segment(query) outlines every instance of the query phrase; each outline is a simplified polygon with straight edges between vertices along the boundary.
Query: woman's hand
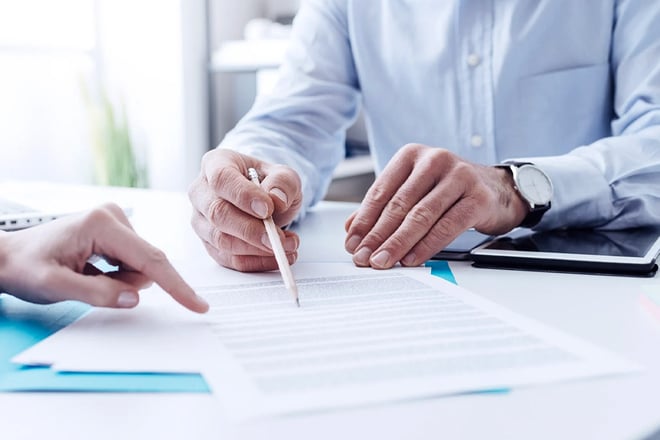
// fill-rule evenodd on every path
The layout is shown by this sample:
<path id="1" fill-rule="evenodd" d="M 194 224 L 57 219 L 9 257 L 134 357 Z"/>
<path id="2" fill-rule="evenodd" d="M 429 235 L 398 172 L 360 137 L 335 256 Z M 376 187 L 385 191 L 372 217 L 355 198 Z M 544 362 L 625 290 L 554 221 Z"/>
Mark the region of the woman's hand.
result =
<path id="1" fill-rule="evenodd" d="M 0 289 L 24 300 L 37 303 L 52 303 L 65 300 L 77 300 L 96 306 L 120 308 L 131 308 L 139 303 L 139 290 L 155 282 L 183 306 L 195 312 L 202 313 L 208 311 L 208 305 L 181 277 L 169 262 L 165 254 L 138 236 L 134 231 L 122 210 L 114 204 L 108 204 L 84 214 L 62 218 L 46 224 L 19 231 L 0 234 Z M 89 263 L 88 258 L 99 254 L 118 267 L 118 271 L 104 273 Z"/>

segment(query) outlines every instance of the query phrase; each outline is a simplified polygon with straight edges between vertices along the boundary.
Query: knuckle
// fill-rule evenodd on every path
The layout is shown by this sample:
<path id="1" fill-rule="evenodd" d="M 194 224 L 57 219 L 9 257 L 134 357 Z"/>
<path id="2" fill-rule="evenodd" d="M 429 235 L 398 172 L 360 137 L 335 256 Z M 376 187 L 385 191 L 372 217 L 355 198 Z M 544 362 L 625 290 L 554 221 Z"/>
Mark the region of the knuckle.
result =
<path id="1" fill-rule="evenodd" d="M 202 167 L 203 167 L 208 164 L 209 160 L 210 157 L 214 154 L 213 151 L 214 150 L 210 150 L 208 151 L 202 155 L 201 164 L 202 162 Z"/>
<path id="2" fill-rule="evenodd" d="M 208 217 L 212 223 L 218 225 L 224 223 L 227 219 L 228 214 L 230 209 L 229 203 L 224 199 L 215 198 L 217 199 L 212 200 L 208 208 Z"/>
<path id="3" fill-rule="evenodd" d="M 454 232 L 455 228 L 450 220 L 443 218 L 437 222 L 431 231 L 430 230 L 429 236 L 433 242 L 443 243 L 454 237 Z"/>
<path id="4" fill-rule="evenodd" d="M 212 188 L 216 190 L 225 186 L 231 184 L 231 180 L 230 171 L 228 167 L 216 167 L 211 170 L 207 174 L 207 180 L 209 184 Z"/>
<path id="5" fill-rule="evenodd" d="M 389 216 L 396 218 L 402 218 L 406 216 L 410 210 L 410 205 L 406 201 L 406 197 L 401 195 L 395 195 L 387 204 L 386 211 Z"/>
<path id="6" fill-rule="evenodd" d="M 217 149 L 212 149 L 203 154 L 201 162 L 201 166 L 202 170 L 203 170 L 212 165 L 218 155 L 221 154 L 221 150 Z"/>
<path id="7" fill-rule="evenodd" d="M 421 144 L 415 143 L 410 143 L 406 144 L 400 149 L 401 153 L 405 156 L 415 156 L 425 149 L 425 146 Z"/>
<path id="8" fill-rule="evenodd" d="M 157 248 L 152 248 L 150 251 L 149 255 L 149 259 L 154 262 L 157 263 L 164 263 L 168 261 L 166 254 L 161 250 Z"/>
<path id="9" fill-rule="evenodd" d="M 289 264 L 292 265 L 296 262 L 298 257 L 298 253 L 297 252 L 294 252 L 286 254 Z"/>
<path id="10" fill-rule="evenodd" d="M 229 202 L 223 199 L 215 199 L 209 206 L 208 218 L 210 223 L 210 228 L 208 232 L 210 239 L 214 244 L 227 240 L 225 236 L 230 235 L 256 244 L 260 243 L 261 235 L 264 229 L 263 222 L 257 219 L 243 219 L 239 216 L 234 215 L 232 211 L 233 207 Z"/>
<path id="11" fill-rule="evenodd" d="M 262 221 L 255 220 L 253 221 L 248 221 L 239 223 L 237 230 L 238 238 L 244 239 L 250 243 L 261 246 L 261 237 L 264 232 L 265 234 L 265 228 Z"/>
<path id="12" fill-rule="evenodd" d="M 448 164 L 453 165 L 457 160 L 457 156 L 449 150 L 442 148 L 434 148 L 428 153 L 432 156 L 431 160 L 435 163 L 441 164 L 446 166 Z"/>
<path id="13" fill-rule="evenodd" d="M 111 213 L 113 217 L 118 218 L 125 218 L 125 216 L 124 212 L 117 204 L 113 203 L 109 203 L 104 206 L 110 213 Z"/>
<path id="14" fill-rule="evenodd" d="M 274 257 L 243 256 L 231 256 L 230 261 L 231 267 L 242 272 L 260 272 L 272 270 L 278 267 Z"/>
<path id="15" fill-rule="evenodd" d="M 233 256 L 237 256 L 245 253 L 246 249 L 250 247 L 250 245 L 243 241 L 229 234 L 223 232 L 215 228 L 215 232 L 214 238 L 213 245 L 217 246 L 218 252 L 228 255 Z"/>
<path id="16" fill-rule="evenodd" d="M 147 250 L 144 260 L 141 261 L 136 269 L 140 272 L 145 273 L 148 267 L 157 267 L 162 266 L 168 264 L 168 259 L 165 253 L 161 250 L 152 246 Z"/>
<path id="17" fill-rule="evenodd" d="M 113 219 L 112 215 L 109 210 L 104 207 L 98 207 L 100 208 L 95 208 L 83 215 L 81 222 L 83 227 L 97 226 L 105 224 Z"/>
<path id="18" fill-rule="evenodd" d="M 430 228 L 437 221 L 438 215 L 432 208 L 427 205 L 423 204 L 419 204 L 415 206 L 410 210 L 409 217 L 412 222 L 419 227 Z"/>
<path id="19" fill-rule="evenodd" d="M 471 164 L 461 161 L 457 161 L 454 165 L 452 171 L 456 178 L 461 179 L 459 180 L 471 184 L 472 184 L 478 180 L 478 174 L 475 169 Z"/>
<path id="20" fill-rule="evenodd" d="M 272 168 L 271 174 L 275 175 L 286 185 L 290 187 L 301 187 L 301 181 L 299 176 L 297 172 L 292 168 L 286 165 L 278 164 L 274 164 Z"/>
<path id="21" fill-rule="evenodd" d="M 362 246 L 363 247 L 374 249 L 391 237 L 392 236 L 378 230 L 372 230 L 363 241 Z"/>
<path id="22" fill-rule="evenodd" d="M 454 154 L 444 149 L 433 148 L 428 154 L 421 163 L 421 165 L 426 173 L 434 177 L 436 183 L 454 167 L 456 161 Z"/>
<path id="23" fill-rule="evenodd" d="M 221 264 L 226 267 L 242 272 L 249 272 L 249 268 L 245 261 L 244 257 L 241 257 L 230 255 Z"/>
<path id="24" fill-rule="evenodd" d="M 387 247 L 392 249 L 396 252 L 400 253 L 402 251 L 406 251 L 410 248 L 410 244 L 406 238 L 406 234 L 395 234 L 388 238 Z"/>
<path id="25" fill-rule="evenodd" d="M 209 239 L 211 244 L 219 249 L 226 249 L 230 247 L 227 247 L 228 242 L 227 235 L 222 232 L 219 228 L 212 227 L 210 231 L 210 235 Z"/>
<path id="26" fill-rule="evenodd" d="M 385 189 L 378 185 L 375 185 L 370 188 L 368 196 L 364 202 L 369 207 L 379 207 L 385 205 L 389 200 L 389 194 Z"/>
<path id="27" fill-rule="evenodd" d="M 437 154 L 433 154 L 429 159 L 424 162 L 426 168 L 434 171 L 433 174 L 438 174 L 436 173 L 441 172 L 447 167 L 447 162 L 441 155 Z"/>
<path id="28" fill-rule="evenodd" d="M 431 152 L 432 153 L 426 162 L 428 167 L 435 170 L 443 170 L 452 165 L 451 157 L 447 155 L 445 150 L 439 150 Z"/>
<path id="29" fill-rule="evenodd" d="M 433 155 L 438 157 L 445 161 L 454 161 L 457 157 L 454 153 L 449 150 L 442 148 L 437 147 L 430 150 Z"/>
<path id="30" fill-rule="evenodd" d="M 350 234 L 357 233 L 363 235 L 369 230 L 370 226 L 367 220 L 359 216 L 360 217 L 355 217 L 351 223 L 347 233 L 352 233 Z"/>
<path id="31" fill-rule="evenodd" d="M 121 212 L 123 212 L 119 206 L 116 203 L 110 202 L 101 205 L 98 209 L 110 214 L 115 215 Z"/>

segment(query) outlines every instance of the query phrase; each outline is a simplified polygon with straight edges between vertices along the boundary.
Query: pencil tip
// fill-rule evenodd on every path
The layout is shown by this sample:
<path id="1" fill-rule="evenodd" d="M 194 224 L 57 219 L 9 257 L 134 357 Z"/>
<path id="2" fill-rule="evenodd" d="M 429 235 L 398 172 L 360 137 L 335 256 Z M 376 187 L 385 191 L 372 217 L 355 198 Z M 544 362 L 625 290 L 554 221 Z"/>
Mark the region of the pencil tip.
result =
<path id="1" fill-rule="evenodd" d="M 299 298 L 296 298 L 296 301 L 297 307 L 300 307 L 300 303 Z"/>

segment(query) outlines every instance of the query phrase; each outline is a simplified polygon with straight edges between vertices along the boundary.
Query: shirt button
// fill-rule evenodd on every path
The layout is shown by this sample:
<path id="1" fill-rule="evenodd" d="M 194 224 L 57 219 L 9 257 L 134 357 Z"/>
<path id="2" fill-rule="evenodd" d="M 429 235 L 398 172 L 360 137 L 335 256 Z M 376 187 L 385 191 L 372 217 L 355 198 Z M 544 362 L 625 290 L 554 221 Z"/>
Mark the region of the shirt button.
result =
<path id="1" fill-rule="evenodd" d="M 478 135 L 473 135 L 470 140 L 470 142 L 471 146 L 477 148 L 482 146 L 483 144 L 483 140 L 482 136 Z"/>
<path id="2" fill-rule="evenodd" d="M 466 61 L 469 67 L 475 67 L 480 64 L 481 60 L 480 56 L 478 54 L 472 53 L 467 56 Z"/>

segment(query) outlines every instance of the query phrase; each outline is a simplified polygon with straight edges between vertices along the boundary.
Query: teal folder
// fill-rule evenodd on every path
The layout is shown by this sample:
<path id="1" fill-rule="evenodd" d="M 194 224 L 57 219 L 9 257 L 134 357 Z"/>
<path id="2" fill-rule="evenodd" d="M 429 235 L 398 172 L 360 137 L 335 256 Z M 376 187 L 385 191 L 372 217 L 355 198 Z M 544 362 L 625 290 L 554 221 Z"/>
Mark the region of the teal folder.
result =
<path id="1" fill-rule="evenodd" d="M 7 295 L 0 295 L 0 392 L 39 391 L 100 392 L 166 392 L 209 393 L 210 389 L 200 374 L 125 373 L 69 373 L 57 372 L 47 367 L 27 367 L 11 363 L 11 358 L 17 354 L 49 336 L 77 319 L 89 310 L 89 306 L 78 302 L 69 301 L 51 305 L 39 305 L 29 304 Z"/>
<path id="2" fill-rule="evenodd" d="M 441 260 L 430 260 L 426 262 L 425 266 L 431 268 L 431 274 L 438 277 L 442 278 L 454 284 L 458 284 L 457 283 L 447 261 Z"/>

